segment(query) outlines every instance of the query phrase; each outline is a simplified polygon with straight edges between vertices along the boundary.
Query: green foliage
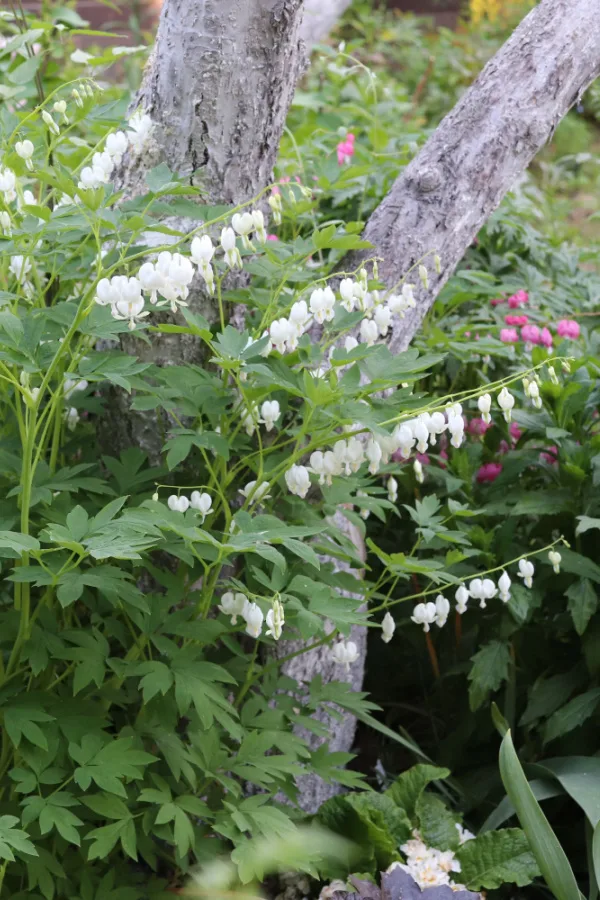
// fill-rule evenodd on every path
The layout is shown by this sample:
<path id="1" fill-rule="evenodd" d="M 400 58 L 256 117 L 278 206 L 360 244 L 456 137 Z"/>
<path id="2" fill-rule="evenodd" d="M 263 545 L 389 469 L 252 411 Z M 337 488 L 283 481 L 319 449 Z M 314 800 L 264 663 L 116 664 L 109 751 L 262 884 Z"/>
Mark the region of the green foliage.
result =
<path id="1" fill-rule="evenodd" d="M 464 844 L 457 853 L 461 866 L 461 876 L 470 890 L 495 889 L 508 882 L 521 886 L 529 884 L 540 873 L 535 859 L 531 852 L 526 836 L 520 829 L 507 828 L 497 832 L 487 832 Z"/>

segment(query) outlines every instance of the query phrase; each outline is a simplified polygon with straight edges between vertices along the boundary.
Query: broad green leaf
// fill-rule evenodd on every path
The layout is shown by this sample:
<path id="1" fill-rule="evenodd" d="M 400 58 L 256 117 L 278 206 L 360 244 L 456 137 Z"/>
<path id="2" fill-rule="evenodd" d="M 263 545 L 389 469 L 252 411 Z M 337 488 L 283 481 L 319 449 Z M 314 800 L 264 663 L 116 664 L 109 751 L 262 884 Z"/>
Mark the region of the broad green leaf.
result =
<path id="1" fill-rule="evenodd" d="M 576 880 L 566 855 L 531 790 L 515 751 L 510 730 L 502 741 L 499 759 L 501 777 L 506 791 L 515 808 L 518 817 L 545 881 L 557 900 L 581 900 Z"/>
<path id="2" fill-rule="evenodd" d="M 461 845 L 455 853 L 461 865 L 460 877 L 469 890 L 478 891 L 498 888 L 507 883 L 513 883 L 521 887 L 528 884 L 539 875 L 540 871 L 525 834 L 521 829 L 511 828 L 497 831 L 489 831 Z"/>
<path id="3" fill-rule="evenodd" d="M 15 860 L 13 850 L 33 856 L 38 856 L 38 852 L 33 844 L 29 839 L 28 833 L 14 826 L 20 825 L 19 820 L 16 816 L 8 815 L 2 815 L 0 818 L 0 858 L 12 862 Z"/>
<path id="4" fill-rule="evenodd" d="M 584 811 L 594 829 L 600 820 L 600 757 L 569 756 L 569 757 L 546 760 L 539 764 L 540 768 L 547 771 L 559 782 L 565 792 L 569 794 Z"/>
<path id="5" fill-rule="evenodd" d="M 40 549 L 40 544 L 38 540 L 29 535 L 7 531 L 0 531 L 0 548 L 7 548 L 13 551 L 18 555 L 24 552 L 33 552 Z"/>
<path id="6" fill-rule="evenodd" d="M 469 699 L 471 710 L 476 710 L 484 703 L 490 692 L 498 689 L 503 682 L 509 678 L 509 668 L 511 664 L 511 658 L 508 643 L 494 640 L 483 647 L 472 658 L 473 665 L 468 676 L 470 682 L 469 691 Z"/>
<path id="7" fill-rule="evenodd" d="M 455 850 L 459 844 L 459 834 L 456 825 L 457 820 L 444 803 L 438 796 L 430 793 L 422 793 L 417 801 L 415 809 L 419 824 L 419 831 L 423 840 L 427 845 L 442 850 Z"/>
<path id="8" fill-rule="evenodd" d="M 596 592 L 591 582 L 586 578 L 582 578 L 575 582 L 567 589 L 566 594 L 568 598 L 568 608 L 571 614 L 576 631 L 580 636 L 584 633 L 591 618 L 596 611 L 598 603 Z"/>
<path id="9" fill-rule="evenodd" d="M 418 764 L 401 774 L 387 790 L 385 794 L 391 798 L 398 807 L 404 809 L 409 819 L 414 819 L 417 801 L 426 787 L 432 782 L 450 777 L 450 770 L 426 764 Z"/>
<path id="10" fill-rule="evenodd" d="M 574 698 L 554 713 L 547 722 L 544 731 L 544 742 L 546 743 L 568 733 L 583 723 L 593 715 L 600 701 L 600 688 L 594 688 Z"/>
<path id="11" fill-rule="evenodd" d="M 488 817 L 480 828 L 480 834 L 497 829 L 516 814 L 515 809 L 511 802 L 509 797 L 505 796 L 495 809 Z M 529 782 L 532 792 L 537 800 L 542 800 L 559 796 L 564 792 L 562 788 L 556 781 L 541 779 L 535 779 Z"/>

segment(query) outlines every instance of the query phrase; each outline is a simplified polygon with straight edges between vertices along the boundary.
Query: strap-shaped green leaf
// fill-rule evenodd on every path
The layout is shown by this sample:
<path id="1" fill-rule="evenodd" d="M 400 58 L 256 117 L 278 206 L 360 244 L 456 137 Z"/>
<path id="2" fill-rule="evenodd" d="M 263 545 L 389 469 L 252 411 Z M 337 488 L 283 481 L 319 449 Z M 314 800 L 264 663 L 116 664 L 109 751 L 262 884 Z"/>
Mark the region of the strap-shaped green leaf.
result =
<path id="1" fill-rule="evenodd" d="M 534 795 L 530 787 L 516 753 L 510 731 L 503 738 L 499 756 L 500 772 L 503 783 L 525 833 L 544 879 L 557 900 L 580 900 L 580 894 L 575 877 L 567 857 Z"/>

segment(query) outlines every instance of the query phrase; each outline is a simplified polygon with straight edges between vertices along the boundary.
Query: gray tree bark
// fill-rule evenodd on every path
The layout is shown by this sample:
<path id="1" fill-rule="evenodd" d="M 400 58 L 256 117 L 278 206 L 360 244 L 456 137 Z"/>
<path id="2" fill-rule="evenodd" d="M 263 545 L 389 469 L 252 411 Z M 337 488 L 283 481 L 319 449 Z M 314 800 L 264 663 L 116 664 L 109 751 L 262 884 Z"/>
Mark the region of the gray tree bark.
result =
<path id="1" fill-rule="evenodd" d="M 304 11 L 300 34 L 308 49 L 325 40 L 339 18 L 350 5 L 353 0 L 304 0 Z"/>
<path id="2" fill-rule="evenodd" d="M 441 274 L 436 274 L 429 256 L 429 286 L 426 291 L 415 278 L 417 306 L 394 325 L 389 348 L 398 353 L 407 347 L 435 299 L 481 227 L 551 135 L 556 126 L 600 72 L 600 4 L 594 0 L 541 0 L 487 65 L 453 110 L 448 114 L 414 160 L 403 171 L 384 200 L 370 217 L 363 236 L 376 247 L 344 261 L 344 269 L 350 269 L 374 253 L 383 260 L 379 266 L 380 277 L 391 289 L 423 255 L 436 250 L 441 260 Z"/>
<path id="3" fill-rule="evenodd" d="M 157 122 L 155 137 L 157 154 L 177 174 L 189 177 L 191 183 L 205 189 L 208 203 L 237 203 L 255 196 L 271 179 L 280 139 L 297 80 L 306 64 L 299 33 L 302 16 L 302 0 L 164 0 L 154 50 L 147 67 L 136 102 Z M 130 173 L 129 178 L 141 177 L 136 165 L 137 174 Z"/>

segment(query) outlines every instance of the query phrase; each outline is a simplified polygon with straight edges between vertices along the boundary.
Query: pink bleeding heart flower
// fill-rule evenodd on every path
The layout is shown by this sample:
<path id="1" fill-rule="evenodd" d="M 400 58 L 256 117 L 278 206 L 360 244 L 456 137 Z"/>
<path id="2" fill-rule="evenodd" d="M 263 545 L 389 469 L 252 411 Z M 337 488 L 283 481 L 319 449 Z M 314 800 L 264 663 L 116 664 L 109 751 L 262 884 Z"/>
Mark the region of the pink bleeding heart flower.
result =
<path id="1" fill-rule="evenodd" d="M 346 163 L 350 163 L 355 151 L 354 148 L 354 140 L 355 138 L 353 133 L 348 133 L 346 139 L 338 144 L 336 148 L 337 153 L 338 163 L 340 166 Z"/>
<path id="2" fill-rule="evenodd" d="M 537 325 L 532 325 L 528 324 L 521 328 L 521 336 L 524 341 L 532 344 L 536 344 L 540 343 L 540 330 Z"/>
<path id="3" fill-rule="evenodd" d="M 500 474 L 503 468 L 502 464 L 497 462 L 490 462 L 481 466 L 478 471 L 476 477 L 477 482 L 481 484 L 484 483 L 492 483 Z"/>
<path id="4" fill-rule="evenodd" d="M 577 339 L 580 335 L 580 325 L 574 320 L 563 319 L 558 322 L 557 327 L 557 333 L 560 337 L 564 337 L 570 339 Z"/>
<path id="5" fill-rule="evenodd" d="M 493 426 L 493 422 L 486 423 L 482 418 L 474 417 L 468 422 L 466 431 L 471 434 L 477 436 L 484 435 L 487 430 Z"/>
<path id="6" fill-rule="evenodd" d="M 504 320 L 507 325 L 512 326 L 525 326 L 528 322 L 528 317 L 525 315 L 506 315 Z"/>
<path id="7" fill-rule="evenodd" d="M 521 305 L 528 302 L 528 294 L 525 290 L 520 290 L 508 298 L 508 304 L 511 309 L 517 308 Z"/>
<path id="8" fill-rule="evenodd" d="M 551 347 L 553 343 L 553 337 L 551 333 L 547 327 L 545 327 L 541 330 L 540 337 L 540 344 L 546 347 Z"/>
<path id="9" fill-rule="evenodd" d="M 516 422 L 512 421 L 509 427 L 509 432 L 514 444 L 518 442 L 522 435 L 522 431 L 519 427 Z"/>
<path id="10" fill-rule="evenodd" d="M 519 341 L 519 337 L 518 333 L 515 328 L 504 328 L 500 330 L 500 340 L 505 343 L 515 343 Z"/>
<path id="11" fill-rule="evenodd" d="M 558 447 L 555 445 L 550 445 L 547 450 L 540 453 L 540 460 L 545 462 L 549 465 L 558 465 Z"/>

